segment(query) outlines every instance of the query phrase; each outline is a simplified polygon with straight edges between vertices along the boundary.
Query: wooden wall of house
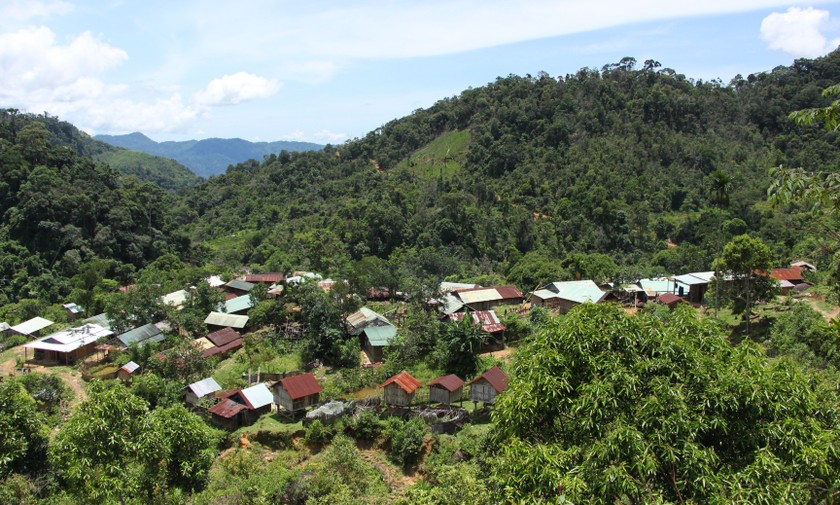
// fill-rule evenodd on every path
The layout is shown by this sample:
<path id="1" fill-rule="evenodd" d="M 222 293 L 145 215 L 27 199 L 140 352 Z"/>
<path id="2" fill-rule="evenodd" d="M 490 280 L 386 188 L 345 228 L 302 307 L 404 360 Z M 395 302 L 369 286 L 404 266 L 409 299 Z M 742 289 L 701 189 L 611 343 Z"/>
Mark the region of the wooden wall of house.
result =
<path id="1" fill-rule="evenodd" d="M 251 410 L 244 410 L 239 413 L 241 417 L 241 425 L 246 426 L 252 424 L 258 420 L 262 415 L 271 411 L 271 403 L 257 409 Z"/>
<path id="2" fill-rule="evenodd" d="M 486 403 L 490 403 L 494 402 L 497 395 L 496 389 L 492 387 L 489 382 L 484 379 L 482 379 L 470 385 L 470 401 L 478 401 Z"/>
<path id="3" fill-rule="evenodd" d="M 363 349 L 371 363 L 382 362 L 383 356 L 383 347 L 380 347 L 371 345 L 369 340 L 365 337 L 364 349 Z"/>
<path id="4" fill-rule="evenodd" d="M 406 393 L 400 386 L 394 383 L 392 383 L 384 388 L 384 400 L 386 404 L 398 406 L 409 406 L 414 398 L 414 393 L 410 394 Z"/>
<path id="5" fill-rule="evenodd" d="M 274 403 L 279 406 L 290 412 L 294 412 L 318 404 L 320 400 L 320 393 L 305 396 L 294 400 L 289 396 L 287 391 L 278 384 L 277 386 L 273 388 Z"/>
<path id="6" fill-rule="evenodd" d="M 198 406 L 200 398 L 194 393 L 191 390 L 187 389 L 185 396 L 185 401 L 189 404 L 196 406 Z"/>
<path id="7" fill-rule="evenodd" d="M 443 387 L 430 386 L 429 391 L 429 402 L 436 402 L 446 404 L 450 404 L 459 400 L 463 394 L 463 387 L 457 389 L 451 393 Z"/>

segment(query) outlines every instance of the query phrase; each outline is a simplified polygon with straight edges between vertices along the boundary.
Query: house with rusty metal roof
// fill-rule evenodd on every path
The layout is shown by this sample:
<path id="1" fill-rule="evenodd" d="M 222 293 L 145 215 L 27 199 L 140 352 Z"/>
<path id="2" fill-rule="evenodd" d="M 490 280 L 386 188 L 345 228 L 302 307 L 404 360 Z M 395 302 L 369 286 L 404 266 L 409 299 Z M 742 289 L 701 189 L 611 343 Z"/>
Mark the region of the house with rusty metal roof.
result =
<path id="1" fill-rule="evenodd" d="M 222 357 L 231 352 L 243 346 L 244 342 L 241 334 L 232 328 L 226 327 L 207 335 L 206 340 L 210 342 L 212 345 L 201 344 L 203 357 L 217 356 Z"/>
<path id="2" fill-rule="evenodd" d="M 494 366 L 470 382 L 470 400 L 474 402 L 493 403 L 499 393 L 503 392 L 507 387 L 509 380 L 508 375 L 497 366 Z"/>
<path id="3" fill-rule="evenodd" d="M 429 390 L 429 401 L 441 403 L 448 405 L 461 399 L 463 395 L 463 389 L 465 382 L 461 378 L 454 374 L 450 374 L 438 378 L 432 381 L 428 384 Z"/>
<path id="4" fill-rule="evenodd" d="M 379 386 L 384 389 L 384 401 L 388 406 L 406 407 L 411 405 L 416 391 L 422 384 L 406 371 L 403 371 L 391 377 Z"/>
<path id="5" fill-rule="evenodd" d="M 452 322 L 460 323 L 465 316 L 470 318 L 474 326 L 480 326 L 483 333 L 487 334 L 483 340 L 481 348 L 474 351 L 479 353 L 499 350 L 504 347 L 504 333 L 506 326 L 502 324 L 498 316 L 494 310 L 488 310 L 484 311 L 476 311 L 458 312 L 446 315 L 445 318 Z"/>
<path id="6" fill-rule="evenodd" d="M 275 284 L 280 283 L 284 281 L 286 277 L 283 273 L 275 272 L 271 272 L 267 273 L 258 273 L 246 274 L 244 278 L 245 281 L 254 284 L 258 283 L 269 284 Z"/>
<path id="7" fill-rule="evenodd" d="M 292 413 L 300 411 L 319 403 L 320 399 L 320 393 L 324 390 L 312 373 L 305 373 L 284 378 L 271 385 L 275 404 L 284 408 L 287 412 Z"/>
<path id="8" fill-rule="evenodd" d="M 345 322 L 348 334 L 359 337 L 360 346 L 367 356 L 371 363 L 381 362 L 385 346 L 389 346 L 397 334 L 397 329 L 386 317 L 366 307 L 362 307 L 359 311 L 347 316 Z"/>
<path id="9" fill-rule="evenodd" d="M 248 388 L 234 390 L 217 395 L 221 400 L 208 410 L 216 424 L 229 429 L 234 429 L 252 424 L 263 414 L 270 412 L 273 399 L 272 393 L 265 384 L 257 384 Z"/>

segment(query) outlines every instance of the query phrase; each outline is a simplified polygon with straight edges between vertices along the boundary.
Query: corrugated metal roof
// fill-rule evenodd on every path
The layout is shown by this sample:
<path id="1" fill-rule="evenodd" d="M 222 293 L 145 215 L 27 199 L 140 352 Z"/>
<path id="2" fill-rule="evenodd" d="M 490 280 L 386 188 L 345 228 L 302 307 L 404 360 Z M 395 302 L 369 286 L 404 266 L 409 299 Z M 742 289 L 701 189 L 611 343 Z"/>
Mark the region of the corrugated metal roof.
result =
<path id="1" fill-rule="evenodd" d="M 72 328 L 46 336 L 23 345 L 24 347 L 38 349 L 55 351 L 65 353 L 70 352 L 105 337 L 113 335 L 112 331 L 94 324 L 85 324 L 81 326 Z"/>
<path id="2" fill-rule="evenodd" d="M 445 295 L 440 301 L 442 308 L 444 314 L 449 314 L 454 313 L 458 311 L 464 307 L 464 303 L 458 298 L 454 295 L 450 293 Z"/>
<path id="3" fill-rule="evenodd" d="M 186 301 L 188 295 L 187 291 L 182 289 L 171 293 L 166 294 L 161 297 L 162 302 L 166 305 L 172 306 L 178 308 L 182 307 Z"/>
<path id="4" fill-rule="evenodd" d="M 80 305 L 70 302 L 72 303 L 66 303 L 61 306 L 73 314 L 79 314 L 83 312 L 85 310 Z"/>
<path id="5" fill-rule="evenodd" d="M 217 326 L 230 327 L 239 329 L 244 328 L 248 320 L 248 316 L 228 314 L 219 312 L 211 312 L 204 321 L 205 324 Z"/>
<path id="6" fill-rule="evenodd" d="M 418 381 L 406 371 L 402 371 L 388 379 L 379 386 L 383 388 L 394 382 L 408 394 L 413 393 L 422 384 Z"/>
<path id="7" fill-rule="evenodd" d="M 642 279 L 638 282 L 642 288 L 648 295 L 653 296 L 663 293 L 673 292 L 673 281 L 665 277 L 661 278 L 648 278 Z"/>
<path id="8" fill-rule="evenodd" d="M 281 282 L 285 279 L 285 275 L 281 273 L 275 272 L 270 273 L 263 273 L 247 274 L 245 277 L 245 281 L 251 283 L 276 283 Z"/>
<path id="9" fill-rule="evenodd" d="M 215 346 L 222 346 L 227 344 L 234 340 L 242 338 L 241 334 L 232 328 L 227 327 L 207 335 L 207 339 L 211 341 Z"/>
<path id="10" fill-rule="evenodd" d="M 781 281 L 782 280 L 786 280 L 794 283 L 803 281 L 802 268 L 800 267 L 792 267 L 790 268 L 774 268 L 771 272 L 771 277 Z"/>
<path id="11" fill-rule="evenodd" d="M 438 290 L 442 293 L 449 293 L 469 289 L 473 289 L 481 287 L 477 284 L 468 283 L 450 282 L 441 282 Z"/>
<path id="12" fill-rule="evenodd" d="M 212 287 L 219 287 L 224 285 L 226 283 L 218 276 L 210 276 L 205 279 L 209 286 Z"/>
<path id="13" fill-rule="evenodd" d="M 350 335 L 359 335 L 363 329 L 368 326 L 376 323 L 391 324 L 389 320 L 380 314 L 366 307 L 361 307 L 358 311 L 351 314 L 346 318 L 346 322 L 350 328 Z"/>
<path id="14" fill-rule="evenodd" d="M 5 331 L 11 328 L 11 327 L 8 323 L 4 321 L 5 322 L 0 322 L 0 331 Z"/>
<path id="15" fill-rule="evenodd" d="M 392 325 L 384 325 L 382 326 L 368 326 L 363 331 L 372 345 L 378 347 L 388 346 L 397 333 L 397 329 Z"/>
<path id="16" fill-rule="evenodd" d="M 117 338 L 122 344 L 128 347 L 133 344 L 142 345 L 152 342 L 160 342 L 165 338 L 160 329 L 154 323 L 150 323 L 142 326 L 119 335 Z"/>
<path id="17" fill-rule="evenodd" d="M 688 286 L 708 284 L 714 276 L 714 272 L 693 272 L 695 273 L 681 274 L 683 275 L 674 276 L 674 280 L 679 282 Z"/>
<path id="18" fill-rule="evenodd" d="M 131 361 L 130 361 L 124 365 L 121 369 L 129 373 L 133 373 L 140 368 L 140 365 L 135 362 Z"/>
<path id="19" fill-rule="evenodd" d="M 241 338 L 232 341 L 228 343 L 221 346 L 212 346 L 202 351 L 202 357 L 208 357 L 226 353 L 230 351 L 238 348 L 243 345 L 243 341 Z"/>
<path id="20" fill-rule="evenodd" d="M 252 297 L 249 295 L 244 295 L 229 299 L 224 302 L 225 313 L 235 313 L 251 309 L 254 306 Z"/>
<path id="21" fill-rule="evenodd" d="M 484 379 L 499 393 L 505 390 L 508 384 L 509 378 L 506 373 L 501 370 L 498 366 L 494 366 L 473 380 L 468 384 L 473 384 L 479 380 Z"/>
<path id="22" fill-rule="evenodd" d="M 500 321 L 494 310 L 488 310 L 486 311 L 473 311 L 469 312 L 472 318 L 473 324 L 476 325 L 481 324 L 482 330 L 488 333 L 493 333 L 507 329 Z M 463 319 L 465 313 L 454 313 L 449 315 L 450 319 L 459 322 Z"/>
<path id="23" fill-rule="evenodd" d="M 221 401 L 209 409 L 207 410 L 213 414 L 228 419 L 233 417 L 243 410 L 245 410 L 249 407 L 226 398 Z"/>
<path id="24" fill-rule="evenodd" d="M 521 291 L 513 285 L 507 286 L 500 286 L 481 288 L 477 288 L 461 290 L 454 293 L 464 304 L 471 304 L 497 301 L 514 300 L 523 298 Z"/>
<path id="25" fill-rule="evenodd" d="M 579 281 L 574 281 L 556 282 L 549 285 L 547 289 L 555 294 L 554 298 L 559 298 L 581 304 L 588 302 L 597 303 L 605 297 L 606 293 L 599 288 L 592 280 L 581 280 Z"/>
<path id="26" fill-rule="evenodd" d="M 88 318 L 81 321 L 84 323 L 88 323 L 95 324 L 101 327 L 111 330 L 111 323 L 106 314 L 102 313 Z"/>
<path id="27" fill-rule="evenodd" d="M 460 379 L 457 375 L 453 374 L 449 374 L 438 378 L 429 383 L 428 386 L 439 386 L 445 389 L 450 392 L 454 392 L 465 384 L 464 380 Z"/>
<path id="28" fill-rule="evenodd" d="M 11 327 L 11 330 L 23 335 L 30 335 L 39 331 L 55 323 L 42 317 L 41 317 L 36 317 Z"/>
<path id="29" fill-rule="evenodd" d="M 250 291 L 256 286 L 252 283 L 237 279 L 235 279 L 230 281 L 225 285 L 229 288 L 242 291 Z"/>
<path id="30" fill-rule="evenodd" d="M 311 372 L 281 379 L 277 384 L 282 386 L 293 400 L 319 393 L 324 389 Z"/>
<path id="31" fill-rule="evenodd" d="M 213 377 L 209 377 L 193 383 L 187 386 L 197 397 L 203 397 L 221 390 L 221 386 L 217 383 Z"/>
<path id="32" fill-rule="evenodd" d="M 664 293 L 658 296 L 658 301 L 667 305 L 672 305 L 672 304 L 684 301 L 682 297 L 672 293 Z"/>
<path id="33" fill-rule="evenodd" d="M 265 384 L 257 384 L 248 388 L 241 390 L 242 397 L 250 404 L 249 407 L 255 409 L 265 406 L 273 402 L 273 396 L 271 392 Z"/>

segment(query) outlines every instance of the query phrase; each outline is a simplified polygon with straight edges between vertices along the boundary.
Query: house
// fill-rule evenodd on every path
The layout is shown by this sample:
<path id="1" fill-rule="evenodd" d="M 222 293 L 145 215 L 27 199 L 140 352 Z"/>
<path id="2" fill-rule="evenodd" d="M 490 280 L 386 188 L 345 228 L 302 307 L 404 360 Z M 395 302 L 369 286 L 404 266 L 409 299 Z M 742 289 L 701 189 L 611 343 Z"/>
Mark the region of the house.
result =
<path id="1" fill-rule="evenodd" d="M 254 305 L 253 298 L 249 295 L 242 295 L 226 300 L 223 306 L 223 312 L 230 314 L 240 314 L 247 313 Z"/>
<path id="2" fill-rule="evenodd" d="M 312 373 L 305 373 L 284 378 L 274 383 L 271 387 L 273 391 L 274 403 L 291 413 L 297 412 L 306 408 L 318 404 L 320 399 L 320 393 L 324 390 Z"/>
<path id="3" fill-rule="evenodd" d="M 554 282 L 539 290 L 532 293 L 529 299 L 532 305 L 556 309 L 563 315 L 576 306 L 585 303 L 600 303 L 610 295 L 603 291 L 591 280 L 578 280 L 576 281 Z"/>
<path id="4" fill-rule="evenodd" d="M 62 305 L 63 308 L 68 315 L 69 320 L 75 320 L 82 316 L 84 311 L 83 307 L 75 303 L 66 303 Z"/>
<path id="5" fill-rule="evenodd" d="M 171 306 L 179 310 L 183 307 L 186 302 L 189 295 L 188 291 L 182 289 L 162 296 L 161 299 L 164 305 Z"/>
<path id="6" fill-rule="evenodd" d="M 348 334 L 359 337 L 360 346 L 372 363 L 381 362 L 384 348 L 389 345 L 397 333 L 397 328 L 385 317 L 366 307 L 362 307 L 359 311 L 347 316 L 345 322 Z"/>
<path id="7" fill-rule="evenodd" d="M 671 309 L 675 308 L 679 303 L 685 303 L 685 300 L 681 297 L 672 293 L 663 293 L 657 298 L 657 302 L 663 304 L 667 306 Z"/>
<path id="8" fill-rule="evenodd" d="M 0 322 L 0 334 L 4 336 L 10 336 L 11 333 L 12 335 L 11 327 L 8 323 L 4 321 L 5 322 Z"/>
<path id="9" fill-rule="evenodd" d="M 666 277 L 661 277 L 657 278 L 648 278 L 640 279 L 639 286 L 641 287 L 648 299 L 655 299 L 660 295 L 666 293 L 673 293 L 673 281 Z"/>
<path id="10" fill-rule="evenodd" d="M 232 328 L 228 327 L 209 334 L 206 338 L 211 345 L 203 346 L 202 357 L 218 356 L 222 357 L 232 351 L 236 350 L 244 344 L 241 334 Z"/>
<path id="11" fill-rule="evenodd" d="M 185 401 L 194 406 L 198 406 L 202 400 L 207 399 L 214 398 L 215 393 L 222 389 L 220 385 L 216 382 L 214 378 L 210 377 L 191 384 L 185 387 Z"/>
<path id="12" fill-rule="evenodd" d="M 244 280 L 247 282 L 254 284 L 258 283 L 269 284 L 269 285 L 281 283 L 285 280 L 285 274 L 276 272 L 272 272 L 270 273 L 259 273 L 249 274 L 245 275 Z"/>
<path id="13" fill-rule="evenodd" d="M 159 342 L 165 340 L 165 336 L 159 327 L 153 323 L 149 323 L 121 334 L 115 338 L 125 347 L 129 347 L 133 344 L 142 347 L 148 344 Z"/>
<path id="14" fill-rule="evenodd" d="M 524 297 L 521 291 L 513 285 L 508 286 L 484 287 L 457 290 L 449 294 L 461 302 L 463 306 L 475 311 L 488 310 L 501 305 L 514 305 L 523 303 Z"/>
<path id="15" fill-rule="evenodd" d="M 486 404 L 493 403 L 499 393 L 503 392 L 507 387 L 509 379 L 508 375 L 497 366 L 494 366 L 470 382 L 470 400 L 474 402 L 483 402 Z"/>
<path id="16" fill-rule="evenodd" d="M 225 284 L 223 289 L 227 292 L 235 294 L 238 296 L 247 295 L 255 286 L 255 284 L 238 279 L 234 279 Z"/>
<path id="17" fill-rule="evenodd" d="M 498 350 L 504 347 L 504 331 L 506 328 L 501 322 L 494 310 L 488 310 L 486 311 L 474 311 L 453 313 L 446 316 L 450 321 L 459 322 L 463 320 L 465 314 L 469 314 L 472 320 L 472 325 L 480 325 L 482 330 L 488 337 L 481 349 L 476 352 L 488 352 L 492 350 Z"/>
<path id="18" fill-rule="evenodd" d="M 208 326 L 213 331 L 229 327 L 237 329 L 243 329 L 246 325 L 248 320 L 248 316 L 240 315 L 234 315 L 216 311 L 210 313 L 204 321 Z"/>
<path id="19" fill-rule="evenodd" d="M 37 337 L 43 329 L 55 323 L 42 317 L 36 317 L 17 325 L 9 327 L 9 331 L 18 334 L 33 337 Z"/>
<path id="20" fill-rule="evenodd" d="M 209 287 L 218 288 L 219 288 L 225 284 L 225 283 L 219 276 L 215 275 L 210 275 L 212 276 L 208 276 L 205 280 L 207 283 Z"/>
<path id="21" fill-rule="evenodd" d="M 805 282 L 803 272 L 804 268 L 802 267 L 795 266 L 788 268 L 775 268 L 771 271 L 770 276 L 779 281 L 787 281 L 792 284 L 795 285 Z"/>
<path id="22" fill-rule="evenodd" d="M 252 424 L 263 414 L 270 412 L 273 399 L 272 393 L 265 384 L 260 383 L 244 389 L 238 389 L 216 395 L 222 400 L 207 411 L 212 415 L 212 419 L 216 424 L 229 429 L 235 429 L 239 427 Z"/>
<path id="23" fill-rule="evenodd" d="M 386 381 L 379 386 L 384 389 L 384 401 L 388 406 L 406 407 L 411 405 L 416 391 L 421 385 L 417 380 L 406 371 L 402 371 L 386 380 Z"/>
<path id="24" fill-rule="evenodd" d="M 118 370 L 117 375 L 118 379 L 124 382 L 129 382 L 132 378 L 140 369 L 140 365 L 133 361 L 129 361 Z"/>
<path id="25" fill-rule="evenodd" d="M 699 304 L 704 302 L 703 301 L 709 285 L 714 277 L 714 271 L 709 271 L 705 272 L 695 272 L 676 276 L 673 278 L 674 288 L 671 292 L 685 299 L 690 302 Z"/>
<path id="26" fill-rule="evenodd" d="M 104 328 L 112 330 L 113 329 L 110 321 L 105 313 L 102 313 L 82 320 L 82 324 L 95 324 Z"/>
<path id="27" fill-rule="evenodd" d="M 445 281 L 440 283 L 439 288 L 439 293 L 451 293 L 459 291 L 472 289 L 481 288 L 481 286 L 477 284 L 470 283 L 448 282 Z"/>
<path id="28" fill-rule="evenodd" d="M 299 271 L 294 271 L 291 276 L 287 277 L 285 281 L 288 286 L 294 286 L 299 284 L 307 280 L 313 280 L 317 282 L 324 278 L 319 274 L 311 272 Z"/>
<path id="29" fill-rule="evenodd" d="M 448 405 L 461 399 L 463 395 L 463 387 L 465 382 L 456 375 L 450 374 L 438 378 L 429 383 L 429 401 L 441 403 Z"/>
<path id="30" fill-rule="evenodd" d="M 790 262 L 790 267 L 799 267 L 808 270 L 812 272 L 816 272 L 817 268 L 814 264 L 806 260 L 801 259 L 797 259 Z"/>
<path id="31" fill-rule="evenodd" d="M 33 349 L 35 361 L 51 363 L 63 363 L 67 364 L 86 357 L 95 352 L 96 341 L 113 335 L 112 331 L 94 324 L 85 324 L 78 327 L 71 328 L 38 339 L 23 345 L 25 352 L 24 356 L 26 360 L 26 349 Z"/>

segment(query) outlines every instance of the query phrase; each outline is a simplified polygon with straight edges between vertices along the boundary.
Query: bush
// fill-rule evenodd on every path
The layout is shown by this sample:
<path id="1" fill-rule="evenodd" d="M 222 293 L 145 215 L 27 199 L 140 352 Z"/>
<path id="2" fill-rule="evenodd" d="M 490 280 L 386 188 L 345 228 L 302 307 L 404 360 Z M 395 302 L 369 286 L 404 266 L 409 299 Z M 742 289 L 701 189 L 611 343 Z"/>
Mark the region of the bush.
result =
<path id="1" fill-rule="evenodd" d="M 382 432 L 382 425 L 377 415 L 371 410 L 363 410 L 353 421 L 351 427 L 353 435 L 357 440 L 372 441 L 376 439 Z"/>
<path id="2" fill-rule="evenodd" d="M 314 420 L 307 428 L 304 440 L 307 444 L 316 445 L 323 445 L 331 441 L 337 432 L 338 430 L 338 425 L 326 425 L 319 420 Z"/>
<path id="3" fill-rule="evenodd" d="M 386 437 L 389 439 L 391 460 L 396 464 L 403 466 L 407 466 L 415 464 L 422 450 L 423 443 L 423 439 L 428 430 L 424 422 L 418 418 L 413 418 L 409 421 L 405 422 L 397 418 L 391 418 L 387 421 L 386 430 Z"/>

